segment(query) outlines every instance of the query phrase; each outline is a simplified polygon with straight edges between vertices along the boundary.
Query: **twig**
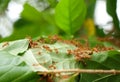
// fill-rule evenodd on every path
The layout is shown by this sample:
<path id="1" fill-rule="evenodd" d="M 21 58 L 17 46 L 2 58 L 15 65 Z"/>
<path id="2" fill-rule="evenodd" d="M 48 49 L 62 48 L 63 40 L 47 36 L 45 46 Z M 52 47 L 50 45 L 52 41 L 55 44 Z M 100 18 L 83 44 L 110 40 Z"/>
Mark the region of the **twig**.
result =
<path id="1" fill-rule="evenodd" d="M 100 70 L 86 69 L 65 69 L 63 70 L 55 70 L 43 71 L 39 71 L 38 74 L 50 74 L 63 73 L 67 73 L 71 72 L 76 73 L 83 73 L 96 74 L 120 74 L 120 70 L 113 70 L 115 69 L 109 70 L 101 70 L 100 68 Z"/>

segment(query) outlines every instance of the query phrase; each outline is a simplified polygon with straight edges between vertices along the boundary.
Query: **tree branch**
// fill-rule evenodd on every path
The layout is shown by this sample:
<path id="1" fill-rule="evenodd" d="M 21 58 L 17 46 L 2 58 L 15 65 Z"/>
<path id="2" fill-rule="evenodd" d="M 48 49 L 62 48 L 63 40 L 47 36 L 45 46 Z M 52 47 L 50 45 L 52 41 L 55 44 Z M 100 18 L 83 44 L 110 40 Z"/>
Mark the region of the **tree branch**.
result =
<path id="1" fill-rule="evenodd" d="M 38 74 L 50 74 L 63 73 L 70 73 L 68 72 L 77 73 L 83 73 L 96 74 L 120 74 L 120 70 L 113 70 L 115 69 L 109 70 L 101 70 L 100 68 L 100 70 L 86 69 L 65 69 L 63 70 L 56 70 L 42 71 L 38 71 Z"/>

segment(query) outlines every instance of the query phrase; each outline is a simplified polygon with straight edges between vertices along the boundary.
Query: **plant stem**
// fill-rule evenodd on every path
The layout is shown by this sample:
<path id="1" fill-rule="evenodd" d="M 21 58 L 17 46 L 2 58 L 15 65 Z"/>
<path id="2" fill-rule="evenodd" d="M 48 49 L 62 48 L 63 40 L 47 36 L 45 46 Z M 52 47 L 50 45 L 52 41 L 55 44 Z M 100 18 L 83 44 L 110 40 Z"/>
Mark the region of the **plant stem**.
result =
<path id="1" fill-rule="evenodd" d="M 74 73 L 83 73 L 96 74 L 120 74 L 120 70 L 113 70 L 115 69 L 109 70 L 105 70 L 97 69 L 99 70 L 87 69 L 66 69 L 62 70 L 56 70 L 42 71 L 38 71 L 38 74 L 50 74 L 63 73 L 73 72 Z"/>

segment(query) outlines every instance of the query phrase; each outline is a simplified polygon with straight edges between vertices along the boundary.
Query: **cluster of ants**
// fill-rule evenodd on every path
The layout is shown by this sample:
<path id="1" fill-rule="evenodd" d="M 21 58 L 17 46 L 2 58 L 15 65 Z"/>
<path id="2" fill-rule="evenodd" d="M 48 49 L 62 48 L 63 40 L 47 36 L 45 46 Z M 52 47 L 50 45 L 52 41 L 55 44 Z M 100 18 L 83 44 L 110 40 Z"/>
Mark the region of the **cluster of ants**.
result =
<path id="1" fill-rule="evenodd" d="M 47 38 L 41 38 L 36 41 L 34 41 L 30 38 L 29 37 L 30 48 L 34 48 L 38 47 L 38 43 L 44 43 L 42 44 L 47 43 L 48 43 L 52 44 L 56 42 L 62 42 L 67 44 L 71 44 L 77 47 L 75 48 L 77 49 L 71 50 L 68 49 L 67 52 L 68 55 L 74 55 L 76 60 L 81 61 L 83 59 L 90 58 L 93 53 L 96 52 L 97 53 L 98 52 L 112 50 L 115 48 L 111 47 L 106 47 L 97 45 L 96 47 L 92 48 L 90 48 L 88 43 L 87 41 L 84 45 L 79 42 L 80 41 L 74 40 L 64 40 L 60 37 L 56 35 L 54 36 L 50 36 L 46 39 Z M 54 50 L 56 53 L 57 55 L 59 52 L 59 50 L 57 48 L 53 49 L 52 49 L 48 46 L 46 45 L 41 46 L 48 51 L 51 52 Z M 40 52 L 39 53 L 40 55 Z"/>

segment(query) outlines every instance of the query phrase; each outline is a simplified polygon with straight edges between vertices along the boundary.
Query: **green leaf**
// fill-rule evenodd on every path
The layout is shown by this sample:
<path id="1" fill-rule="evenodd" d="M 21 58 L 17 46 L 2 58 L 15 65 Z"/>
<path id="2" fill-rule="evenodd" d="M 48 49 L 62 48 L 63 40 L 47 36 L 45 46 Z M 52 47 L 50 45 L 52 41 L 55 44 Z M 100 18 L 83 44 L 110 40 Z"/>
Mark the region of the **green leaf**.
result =
<path id="1" fill-rule="evenodd" d="M 11 36 L 1 39 L 0 40 L 0 41 L 13 40 L 24 38 L 27 36 L 36 37 L 41 36 L 45 36 L 58 34 L 59 31 L 57 27 L 56 26 L 54 19 L 53 14 L 50 13 L 50 11 L 46 11 L 48 10 L 40 12 L 35 9 L 35 8 L 28 4 L 25 4 L 24 7 L 24 9 L 22 13 L 21 14 L 21 18 L 17 21 L 15 22 L 14 26 L 14 30 Z"/>
<path id="2" fill-rule="evenodd" d="M 57 5 L 55 11 L 55 16 L 57 25 L 65 32 L 68 34 L 70 34 L 70 35 L 75 33 L 77 30 L 78 32 L 78 30 L 82 24 L 84 20 L 86 13 L 86 6 L 84 2 L 84 0 L 60 0 L 60 1 Z"/>
<path id="3" fill-rule="evenodd" d="M 80 78 L 78 73 L 74 74 L 72 74 L 68 76 L 63 76 L 63 78 L 59 77 L 54 78 L 54 82 L 79 82 L 79 80 Z"/>
<path id="4" fill-rule="evenodd" d="M 23 39 L 15 41 L 9 42 L 4 42 L 0 44 L 0 51 L 6 51 L 10 53 L 10 54 L 17 55 L 20 53 L 22 53 L 26 51 L 28 49 L 29 43 L 28 39 L 24 39 L 22 40 Z"/>
<path id="5" fill-rule="evenodd" d="M 44 10 L 42 13 L 42 15 L 44 19 L 45 20 L 49 23 L 55 26 L 56 26 L 55 20 L 54 13 L 50 13 L 54 10 L 50 9 L 52 10 Z"/>
<path id="6" fill-rule="evenodd" d="M 51 7 L 55 7 L 57 5 L 58 1 L 56 0 L 48 0 L 49 3 Z"/>
<path id="7" fill-rule="evenodd" d="M 78 73 L 77 73 L 75 74 L 74 74 L 69 78 L 67 82 L 78 82 L 80 78 Z M 66 82 L 66 81 L 65 80 L 65 82 Z"/>
<path id="8" fill-rule="evenodd" d="M 8 5 L 10 1 L 11 0 L 0 0 L 0 14 L 4 12 L 6 11 L 4 10 L 7 10 Z"/>
<path id="9" fill-rule="evenodd" d="M 27 37 L 28 36 L 34 37 L 43 36 L 53 35 L 58 34 L 58 29 L 54 26 L 45 22 L 44 23 L 40 22 L 42 23 L 33 24 L 35 23 L 27 23 L 26 25 L 22 25 L 18 27 L 16 27 L 12 35 L 9 37 L 1 39 L 1 41 L 11 40 L 15 40 Z M 25 21 L 24 23 L 26 23 Z"/>
<path id="10" fill-rule="evenodd" d="M 34 55 L 32 56 L 35 57 L 36 60 L 35 61 L 37 60 L 38 63 L 33 62 L 35 63 L 30 63 L 32 64 L 36 64 L 40 63 L 38 64 L 43 65 L 43 68 L 49 69 L 49 66 L 53 64 L 53 62 L 56 62 L 56 64 L 54 64 L 57 70 L 58 69 L 68 69 L 72 68 L 79 67 L 79 63 L 78 63 L 74 60 L 74 56 L 72 55 L 67 55 L 67 50 L 75 49 L 75 46 L 71 45 L 69 45 L 62 43 L 58 42 L 60 43 L 50 44 L 52 45 L 48 44 L 39 44 L 39 48 L 34 48 L 27 51 L 23 57 L 27 55 L 28 53 L 28 56 L 24 58 L 29 58 L 27 60 L 29 60 L 31 62 L 32 62 L 33 59 L 30 60 L 29 57 L 30 58 L 33 58 L 29 56 L 31 55 L 30 54 Z M 53 51 L 51 52 L 43 48 L 43 46 L 47 46 Z M 55 49 L 59 50 L 58 51 L 58 53 L 57 53 Z"/>
<path id="11" fill-rule="evenodd" d="M 109 54 L 106 52 L 102 52 L 100 53 L 96 53 L 92 55 L 92 60 L 96 61 L 100 63 L 104 62 L 108 57 L 109 56 L 105 54 Z M 99 56 L 98 57 L 98 55 L 99 55 Z"/>
<path id="12" fill-rule="evenodd" d="M 105 34 L 103 28 L 98 28 L 100 27 L 96 26 L 96 35 L 99 37 L 105 37 Z"/>
<path id="13" fill-rule="evenodd" d="M 26 3 L 24 6 L 24 9 L 22 13 L 21 12 L 21 17 L 22 17 L 27 20 L 35 22 L 39 22 L 43 20 L 42 19 L 41 20 L 42 16 L 41 12 L 37 11 L 35 8 L 30 5 Z"/>
<path id="14" fill-rule="evenodd" d="M 90 0 L 85 2 L 87 3 L 86 7 L 87 5 L 87 18 L 94 18 L 94 13 L 96 5 L 96 0 Z"/>
<path id="15" fill-rule="evenodd" d="M 15 56 L 9 53 L 4 51 L 0 51 L 0 82 L 30 82 L 32 79 L 34 82 L 37 81 L 38 77 L 38 76 L 34 71 L 33 73 L 32 69 L 30 69 L 28 65 L 26 65 L 24 61 L 23 62 L 19 56 Z"/>
<path id="16" fill-rule="evenodd" d="M 28 65 L 29 65 L 32 70 L 36 72 L 37 71 L 47 71 L 47 69 L 43 66 L 42 66 L 39 64 L 40 62 L 36 60 L 36 59 L 33 53 L 32 54 L 32 50 L 30 50 L 26 51 L 26 52 L 22 57 L 22 58 L 27 64 Z M 39 51 L 38 49 L 35 53 L 38 51 Z M 41 60 L 46 61 L 44 59 Z M 34 50 L 34 49 L 33 48 L 33 50 Z"/>
<path id="17" fill-rule="evenodd" d="M 110 70 L 111 69 L 115 69 L 119 70 L 120 68 L 120 60 L 119 62 L 120 56 L 120 52 L 116 50 L 112 51 L 107 51 L 101 52 L 96 54 L 96 53 L 93 54 L 91 59 L 86 61 L 87 66 L 83 68 L 90 69 L 105 69 Z M 118 81 L 120 77 L 120 74 L 116 75 L 112 74 L 82 74 L 81 77 L 81 81 L 79 82 L 120 82 Z M 113 79 L 117 78 L 116 79 L 116 80 Z"/>
<path id="18" fill-rule="evenodd" d="M 53 66 L 51 65 L 55 66 L 55 68 L 60 70 L 65 69 L 70 69 L 79 68 L 80 66 L 80 62 L 77 62 L 74 57 L 74 55 L 70 54 L 72 55 L 68 55 L 67 49 L 68 50 L 72 50 L 76 48 L 76 47 L 72 45 L 59 42 L 57 42 L 53 44 L 46 44 L 38 43 L 38 47 L 37 48 L 33 48 L 27 51 L 23 57 L 23 59 L 24 57 L 26 61 L 27 59 L 27 64 L 31 66 L 33 65 L 31 64 L 35 64 L 38 66 L 34 66 L 31 68 L 35 71 L 43 71 L 48 70 L 46 71 L 53 70 L 55 70 L 49 66 Z M 74 73 L 61 73 L 61 75 L 64 75 L 69 76 L 67 79 L 61 80 L 61 82 L 65 81 L 64 82 L 68 81 L 67 82 L 76 80 L 77 75 L 75 76 L 70 75 Z M 55 77 L 54 80 L 56 82 L 60 82 L 60 79 L 59 77 Z M 48 46 L 52 51 L 47 50 L 44 48 L 42 47 L 44 46 Z M 56 48 L 59 51 L 57 52 L 56 53 Z M 34 58 L 35 61 L 33 61 L 33 56 Z"/>
<path id="19" fill-rule="evenodd" d="M 115 28 L 116 36 L 119 36 L 120 34 L 120 30 L 119 21 L 116 11 L 117 7 L 116 9 L 117 5 L 117 0 L 107 0 L 107 10 L 108 14 L 112 16 L 114 25 L 115 25 Z"/>
<path id="20" fill-rule="evenodd" d="M 92 48 L 98 46 L 96 45 L 103 46 L 102 42 L 98 41 L 96 37 L 92 36 L 88 38 L 89 47 L 91 47 Z"/>
<path id="21" fill-rule="evenodd" d="M 118 50 L 104 51 L 96 53 L 94 52 L 91 59 L 84 60 L 83 62 L 87 63 L 86 64 L 86 66 L 82 65 L 83 64 L 79 61 L 77 61 L 76 62 L 75 57 L 73 54 L 69 55 L 67 50 L 73 50 L 78 48 L 71 44 L 67 44 L 62 42 L 58 42 L 50 44 L 44 43 L 36 42 L 37 46 L 36 44 L 35 48 L 29 48 L 28 50 L 28 45 L 29 43 L 27 39 L 23 39 L 25 40 L 19 40 L 11 42 L 9 42 L 9 46 L 7 43 L 7 45 L 3 47 L 3 43 L 0 44 L 0 82 L 23 82 L 28 82 L 33 81 L 31 82 L 36 82 L 38 78 L 41 78 L 35 73 L 39 71 L 40 72 L 52 70 L 57 69 L 57 70 L 68 69 L 74 69 L 78 68 L 87 69 L 108 69 L 106 70 L 114 69 L 119 70 L 120 68 L 120 60 L 119 62 L 120 56 L 120 51 Z M 62 79 L 59 77 L 54 77 L 53 81 L 58 82 L 99 82 L 119 82 L 120 75 L 108 74 L 75 74 L 71 72 L 67 73 L 62 73 L 60 74 L 64 77 Z M 22 53 L 22 55 L 17 55 L 20 53 Z M 53 66 L 56 68 L 51 68 L 51 66 Z M 48 49 L 45 48 L 46 45 Z M 14 52 L 12 51 L 13 49 L 14 51 Z M 67 75 L 67 79 L 66 77 Z M 18 45 L 19 44 L 21 45 Z M 16 46 L 17 45 L 19 46 Z"/>

